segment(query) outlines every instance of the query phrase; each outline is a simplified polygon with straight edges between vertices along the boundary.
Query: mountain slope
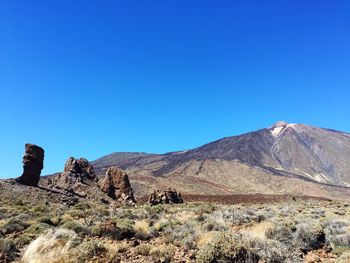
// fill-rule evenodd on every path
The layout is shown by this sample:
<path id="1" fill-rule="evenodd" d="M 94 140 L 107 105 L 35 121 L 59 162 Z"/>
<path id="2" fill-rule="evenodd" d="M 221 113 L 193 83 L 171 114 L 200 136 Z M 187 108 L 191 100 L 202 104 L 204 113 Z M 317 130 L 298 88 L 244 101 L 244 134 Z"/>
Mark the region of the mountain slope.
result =
<path id="1" fill-rule="evenodd" d="M 312 188 L 316 195 L 326 195 L 327 191 L 337 191 L 327 189 L 337 187 L 342 193 L 346 187 L 350 185 L 350 135 L 346 133 L 299 124 L 288 124 L 284 122 L 279 122 L 271 127 L 241 135 L 221 139 L 194 149 L 178 152 L 174 152 L 161 155 L 153 154 L 139 154 L 121 153 L 103 157 L 94 162 L 94 166 L 101 172 L 106 168 L 113 165 L 120 166 L 128 171 L 137 189 L 144 192 L 162 184 L 167 185 L 171 182 L 190 192 L 202 193 L 207 190 L 216 193 L 253 192 L 285 193 L 294 188 L 290 186 L 291 182 L 301 188 L 300 195 Z M 305 184 L 309 186 L 304 189 Z"/>

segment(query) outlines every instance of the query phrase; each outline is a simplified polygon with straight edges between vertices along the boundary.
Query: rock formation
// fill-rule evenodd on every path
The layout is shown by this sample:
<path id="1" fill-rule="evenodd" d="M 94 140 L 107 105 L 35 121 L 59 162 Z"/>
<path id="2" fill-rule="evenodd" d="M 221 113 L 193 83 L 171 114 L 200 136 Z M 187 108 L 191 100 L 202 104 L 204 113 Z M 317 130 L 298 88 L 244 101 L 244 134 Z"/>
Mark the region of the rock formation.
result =
<path id="1" fill-rule="evenodd" d="M 16 179 L 19 183 L 31 186 L 37 186 L 40 179 L 41 170 L 43 169 L 44 154 L 44 150 L 40 147 L 36 145 L 32 144 L 26 144 L 25 147 L 25 153 L 23 159 L 23 174 L 19 177 Z"/>
<path id="2" fill-rule="evenodd" d="M 98 179 L 92 165 L 84 158 L 75 159 L 74 157 L 70 157 L 66 162 L 64 170 L 58 177 L 57 181 L 54 183 L 55 187 L 63 189 L 72 192 L 76 192 L 79 187 L 83 185 L 88 185 L 92 182 L 97 182 Z"/>
<path id="3" fill-rule="evenodd" d="M 158 190 L 153 192 L 149 197 L 149 202 L 151 205 L 162 204 L 167 204 L 172 203 L 176 204 L 183 203 L 183 200 L 181 196 L 181 193 L 179 193 L 174 189 L 169 188 L 168 190 Z"/>
<path id="4" fill-rule="evenodd" d="M 107 171 L 105 176 L 100 185 L 101 190 L 106 193 L 112 198 L 124 204 L 132 204 L 136 203 L 133 193 L 133 189 L 131 187 L 128 176 L 125 171 L 116 167 L 110 167 Z"/>

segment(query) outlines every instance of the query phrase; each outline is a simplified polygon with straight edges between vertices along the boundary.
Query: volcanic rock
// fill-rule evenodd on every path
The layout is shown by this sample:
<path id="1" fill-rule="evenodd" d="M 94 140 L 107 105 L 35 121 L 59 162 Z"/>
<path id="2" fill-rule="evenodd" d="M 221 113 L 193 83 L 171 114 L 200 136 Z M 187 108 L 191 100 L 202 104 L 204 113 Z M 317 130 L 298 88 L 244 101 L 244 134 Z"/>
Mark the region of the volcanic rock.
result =
<path id="1" fill-rule="evenodd" d="M 174 189 L 169 188 L 168 190 L 157 190 L 152 193 L 149 197 L 149 202 L 151 205 L 162 204 L 167 204 L 172 203 L 176 204 L 183 203 L 183 200 L 181 196 L 181 193 L 179 193 Z"/>
<path id="2" fill-rule="evenodd" d="M 63 172 L 59 175 L 57 180 L 54 184 L 57 188 L 61 188 L 70 192 L 77 192 L 77 189 L 81 186 L 88 185 L 93 182 L 97 182 L 98 179 L 92 165 L 84 158 L 75 159 L 74 157 L 70 157 L 66 162 Z"/>
<path id="3" fill-rule="evenodd" d="M 162 154 L 134 153 L 127 152 L 115 153 L 100 158 L 94 162 L 94 167 L 100 171 L 114 165 L 126 169 L 133 180 L 133 187 L 136 196 L 143 196 L 150 193 L 148 189 L 163 189 L 164 185 L 168 186 L 171 179 L 171 186 L 179 190 L 196 195 L 254 194 L 309 195 L 349 199 L 350 183 L 350 133 L 295 123 L 278 122 L 270 127 L 240 135 L 226 137 L 209 143 L 196 148 Z"/>
<path id="4" fill-rule="evenodd" d="M 105 177 L 101 182 L 100 187 L 103 192 L 107 193 L 107 195 L 116 200 L 122 203 L 127 204 L 132 204 L 136 203 L 130 183 L 128 176 L 125 171 L 117 167 L 110 167 L 107 171 Z"/>
<path id="5" fill-rule="evenodd" d="M 18 178 L 15 180 L 20 183 L 31 186 L 37 186 L 40 179 L 41 170 L 43 169 L 44 154 L 44 150 L 40 147 L 36 145 L 32 144 L 26 144 L 25 147 L 25 153 L 23 159 L 23 174 Z"/>

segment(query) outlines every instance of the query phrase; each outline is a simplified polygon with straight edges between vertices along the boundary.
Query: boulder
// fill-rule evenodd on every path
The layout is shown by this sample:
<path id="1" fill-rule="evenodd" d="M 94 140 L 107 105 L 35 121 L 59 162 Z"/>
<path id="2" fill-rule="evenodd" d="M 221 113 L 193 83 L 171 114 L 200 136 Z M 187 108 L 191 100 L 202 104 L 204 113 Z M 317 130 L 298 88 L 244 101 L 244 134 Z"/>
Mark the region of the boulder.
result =
<path id="1" fill-rule="evenodd" d="M 168 188 L 170 189 L 164 190 L 157 190 L 152 193 L 149 197 L 149 202 L 151 205 L 162 204 L 167 204 L 171 203 L 176 204 L 183 203 L 183 200 L 181 194 L 182 193 L 178 193 L 175 189 Z"/>
<path id="2" fill-rule="evenodd" d="M 107 195 L 121 203 L 126 204 L 134 204 L 136 203 L 130 183 L 128 176 L 125 171 L 117 167 L 110 167 L 107 171 L 104 179 L 100 182 L 100 187 L 103 192 L 107 193 Z"/>
<path id="3" fill-rule="evenodd" d="M 36 145 L 32 144 L 26 144 L 25 147 L 25 153 L 23 157 L 23 174 L 15 180 L 20 183 L 31 186 L 37 186 L 40 179 L 41 170 L 43 169 L 44 155 L 44 150 L 40 147 Z"/>
<path id="4" fill-rule="evenodd" d="M 75 159 L 74 157 L 70 157 L 66 162 L 64 167 L 64 171 L 58 176 L 58 178 L 54 184 L 55 187 L 71 192 L 77 192 L 76 190 L 82 186 L 87 185 L 93 182 L 97 182 L 98 180 L 97 176 L 92 165 L 88 161 L 87 159 L 83 158 Z"/>

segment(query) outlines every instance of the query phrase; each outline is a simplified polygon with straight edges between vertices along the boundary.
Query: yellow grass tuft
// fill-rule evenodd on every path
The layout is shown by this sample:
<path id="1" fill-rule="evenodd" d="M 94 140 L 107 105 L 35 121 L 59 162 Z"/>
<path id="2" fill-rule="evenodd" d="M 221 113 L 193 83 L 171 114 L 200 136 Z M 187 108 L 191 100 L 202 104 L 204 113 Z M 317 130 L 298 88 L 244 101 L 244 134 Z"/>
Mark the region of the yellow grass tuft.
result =
<path id="1" fill-rule="evenodd" d="M 149 224 L 146 220 L 142 220 L 140 221 L 136 221 L 134 225 L 134 227 L 133 227 L 136 232 L 146 233 L 146 234 L 150 233 L 150 228 Z"/>
<path id="2" fill-rule="evenodd" d="M 193 212 L 183 211 L 181 213 L 180 211 L 177 215 L 177 220 L 178 220 L 183 223 L 188 221 L 194 218 L 195 214 Z"/>
<path id="3" fill-rule="evenodd" d="M 249 235 L 249 236 L 261 239 L 266 239 L 266 232 L 274 227 L 274 224 L 271 222 L 267 222 L 265 221 L 254 225 L 249 228 L 240 231 L 243 233 Z"/>
<path id="4" fill-rule="evenodd" d="M 213 231 L 209 232 L 207 232 L 200 235 L 197 241 L 197 246 L 200 247 L 201 247 L 211 242 L 217 234 L 217 232 Z"/>
<path id="5" fill-rule="evenodd" d="M 51 230 L 44 234 L 40 236 L 29 245 L 26 249 L 20 262 L 23 263 L 70 263 L 75 262 L 73 254 L 71 249 L 73 240 L 77 237 L 75 232 L 68 230 L 60 229 L 56 231 Z"/>
<path id="6" fill-rule="evenodd" d="M 62 220 L 66 221 L 70 221 L 74 220 L 72 216 L 68 214 L 64 214 L 62 217 Z"/>
<path id="7" fill-rule="evenodd" d="M 160 231 L 163 227 L 169 223 L 169 219 L 162 217 L 164 218 L 162 218 L 154 224 L 154 228 L 158 231 Z"/>

